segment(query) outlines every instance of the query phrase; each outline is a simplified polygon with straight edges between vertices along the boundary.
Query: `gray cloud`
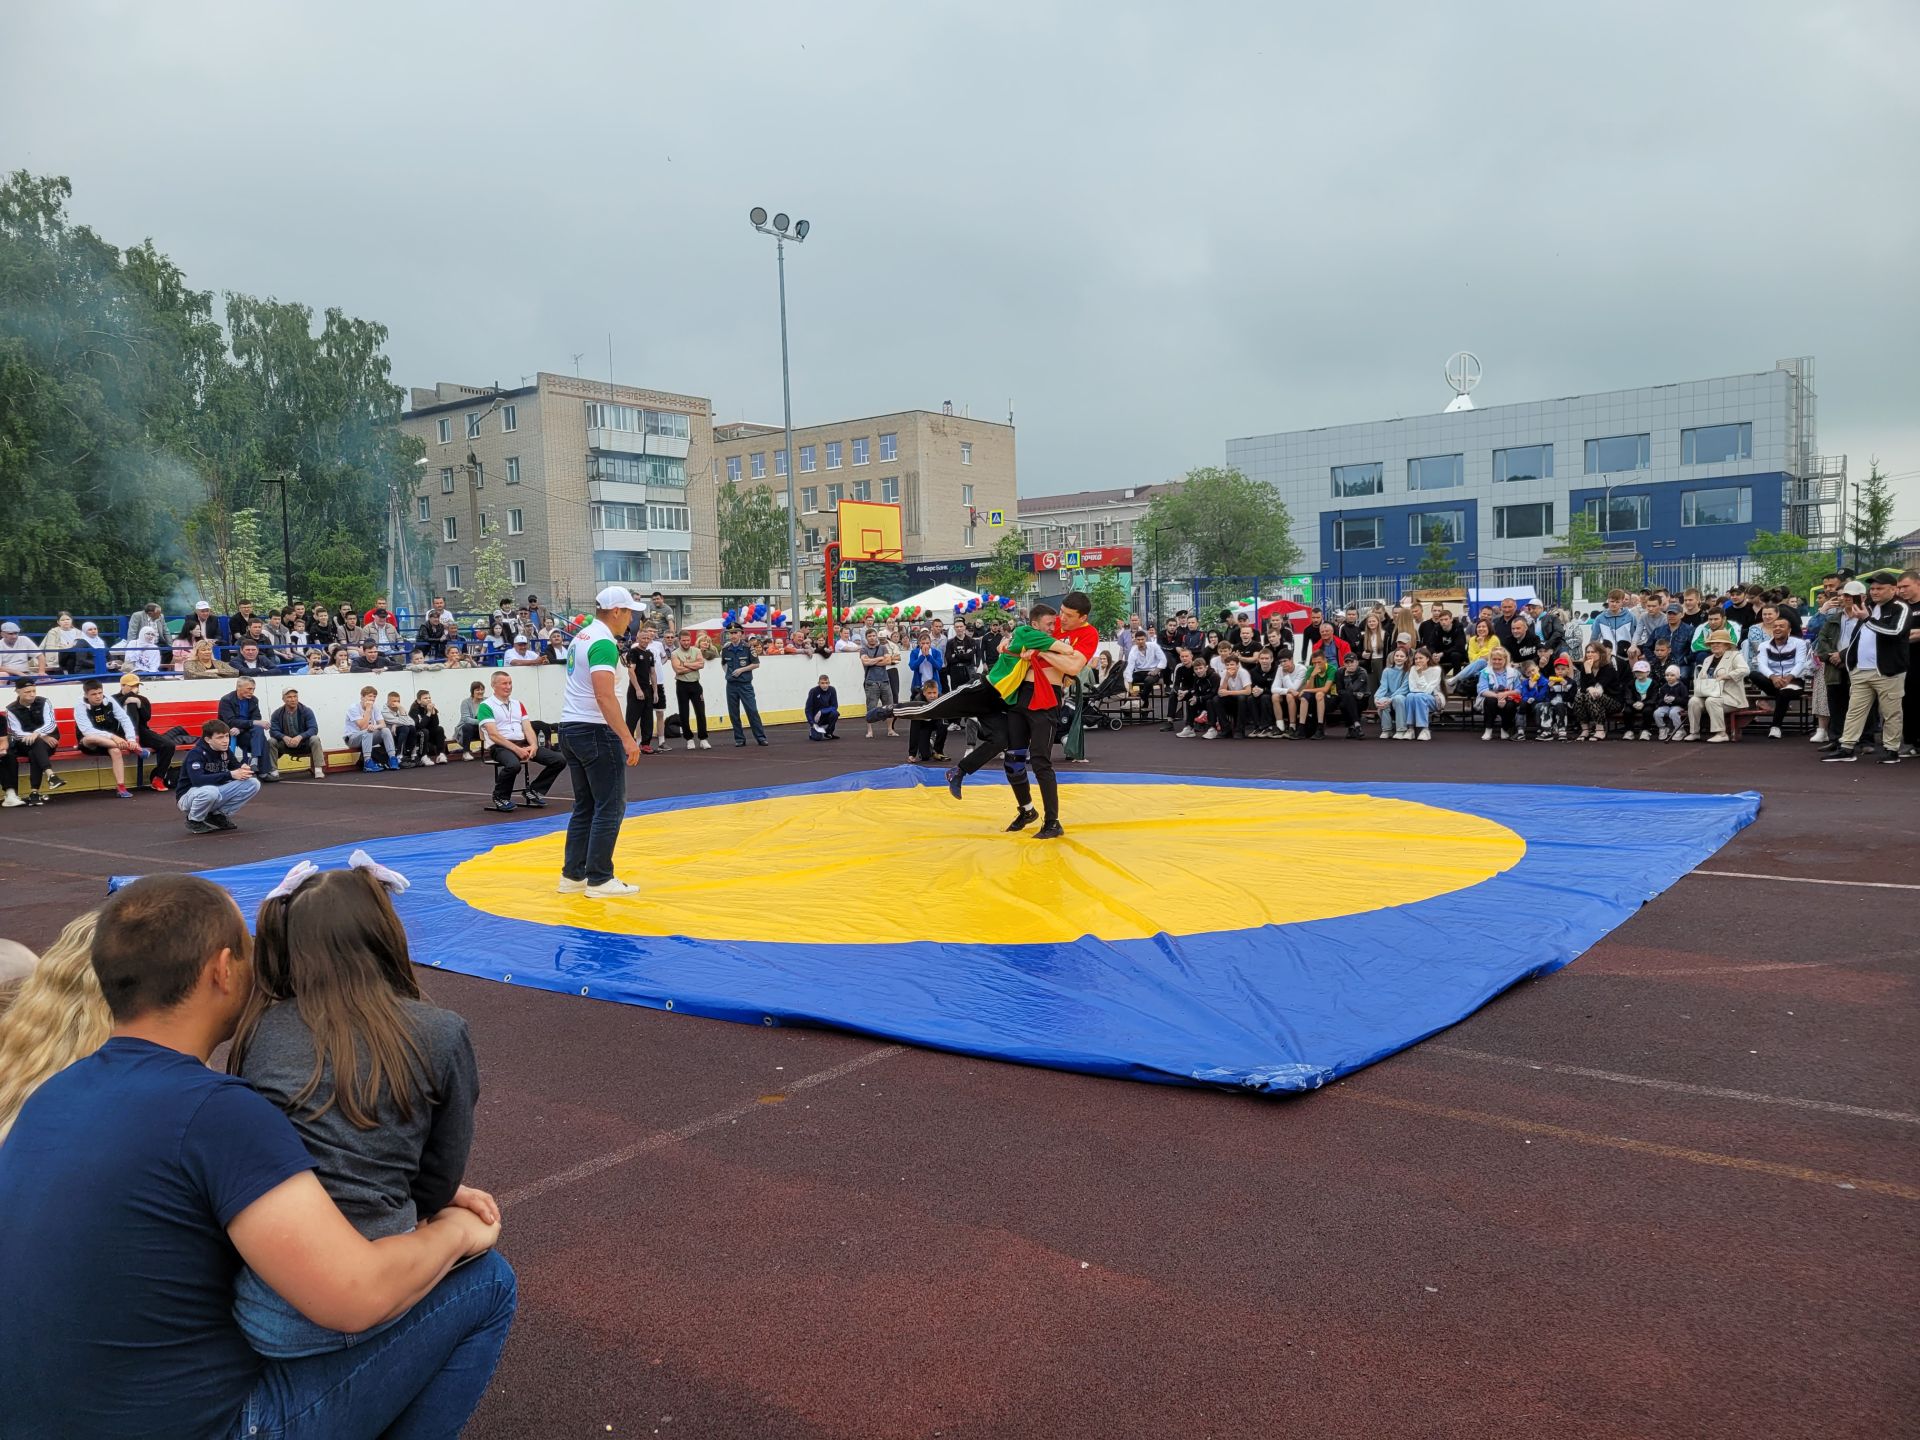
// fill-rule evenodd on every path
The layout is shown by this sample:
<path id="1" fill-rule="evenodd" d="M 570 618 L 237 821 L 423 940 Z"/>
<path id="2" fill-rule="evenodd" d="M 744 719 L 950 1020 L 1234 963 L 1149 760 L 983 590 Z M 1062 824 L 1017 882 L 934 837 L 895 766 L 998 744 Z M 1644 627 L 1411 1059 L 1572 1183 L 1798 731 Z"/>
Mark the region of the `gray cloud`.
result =
<path id="1" fill-rule="evenodd" d="M 778 417 L 773 256 L 744 220 L 754 202 L 812 218 L 816 235 L 789 257 L 797 416 L 812 420 L 953 400 L 986 417 L 1017 409 L 1023 485 L 1030 493 L 1149 480 L 1220 458 L 1226 436 L 1440 409 L 1440 362 L 1462 345 L 1483 356 L 1487 403 L 1769 368 L 1779 356 L 1818 356 L 1823 447 L 1902 475 L 1902 524 L 1920 525 L 1919 194 L 1910 177 L 1920 146 L 1920 11 L 1908 4 L 1162 6 L 1129 4 L 568 6 L 118 6 L 44 0 L 14 9 L 0 71 L 0 163 L 73 176 L 77 214 L 122 242 L 150 233 L 199 283 L 340 306 L 389 324 L 398 379 L 514 380 L 537 368 L 605 374 L 610 330 L 618 379 L 712 395 L 722 417 Z"/>

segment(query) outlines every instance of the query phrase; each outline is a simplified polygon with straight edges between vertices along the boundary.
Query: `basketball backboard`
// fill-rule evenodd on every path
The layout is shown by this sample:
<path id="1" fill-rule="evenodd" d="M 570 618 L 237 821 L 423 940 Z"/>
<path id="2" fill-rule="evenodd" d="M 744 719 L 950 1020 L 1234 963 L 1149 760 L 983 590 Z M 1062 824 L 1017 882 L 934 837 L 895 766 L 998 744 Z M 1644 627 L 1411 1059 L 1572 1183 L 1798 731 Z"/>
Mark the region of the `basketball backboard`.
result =
<path id="1" fill-rule="evenodd" d="M 904 558 L 901 506 L 894 504 L 843 499 L 838 503 L 839 557 L 842 562 L 870 561 L 900 563 Z"/>

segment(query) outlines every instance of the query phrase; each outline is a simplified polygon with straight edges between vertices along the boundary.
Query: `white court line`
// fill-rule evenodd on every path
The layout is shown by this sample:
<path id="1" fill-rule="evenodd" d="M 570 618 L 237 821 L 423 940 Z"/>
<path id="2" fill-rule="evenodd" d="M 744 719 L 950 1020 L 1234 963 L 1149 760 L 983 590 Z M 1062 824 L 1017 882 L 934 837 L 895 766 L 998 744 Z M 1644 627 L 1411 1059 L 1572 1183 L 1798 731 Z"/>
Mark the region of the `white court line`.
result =
<path id="1" fill-rule="evenodd" d="M 1848 886 L 1868 888 L 1886 888 L 1908 891 L 1920 891 L 1920 884 L 1912 883 L 1880 882 L 1821 878 L 1750 872 L 1731 872 L 1697 869 L 1687 875 L 1712 876 L 1722 878 L 1735 878 L 1835 886 Z"/>
<path id="2" fill-rule="evenodd" d="M 644 1139 L 525 1184 L 500 1196 L 497 1202 L 505 1209 L 628 1162 L 643 1155 L 712 1130 L 767 1107 L 758 1097 L 670 1130 L 655 1132 Z M 826 1084 L 866 1067 L 907 1052 L 909 1046 L 891 1045 L 871 1050 L 831 1068 L 810 1074 L 783 1087 L 779 1094 L 790 1095 Z"/>
<path id="3" fill-rule="evenodd" d="M 1764 1103 L 1834 1114 L 1920 1125 L 1920 1114 L 1837 1103 L 1799 1097 L 1782 1096 L 1611 1072 L 1583 1067 L 1535 1061 L 1429 1042 L 1410 1053 L 1432 1052 L 1479 1061 L 1705 1097 Z"/>
<path id="4" fill-rule="evenodd" d="M 141 855 L 63 843 L 14 834 L 5 837 L 7 842 L 41 846 L 80 854 L 102 856 L 114 859 L 132 860 L 140 863 L 181 866 L 188 868 L 197 868 L 203 861 Z"/>

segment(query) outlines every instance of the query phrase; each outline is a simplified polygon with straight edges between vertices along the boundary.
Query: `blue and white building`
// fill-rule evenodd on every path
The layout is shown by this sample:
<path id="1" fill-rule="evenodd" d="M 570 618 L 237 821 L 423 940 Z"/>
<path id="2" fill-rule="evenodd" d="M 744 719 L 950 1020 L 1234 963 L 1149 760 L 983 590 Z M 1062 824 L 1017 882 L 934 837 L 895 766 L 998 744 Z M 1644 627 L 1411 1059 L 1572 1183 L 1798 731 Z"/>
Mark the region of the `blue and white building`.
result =
<path id="1" fill-rule="evenodd" d="M 1759 373 L 1479 408 L 1460 403 L 1445 413 L 1232 439 L 1226 444 L 1226 463 L 1277 488 L 1293 519 L 1304 572 L 1318 573 L 1321 594 L 1336 599 L 1383 595 L 1419 569 L 1431 532 L 1439 529 L 1456 572 L 1483 585 L 1530 583 L 1575 514 L 1585 512 L 1607 541 L 1611 558 L 1644 560 L 1649 579 L 1665 584 L 1728 581 L 1758 530 L 1798 533 L 1820 546 L 1838 538 L 1845 459 L 1818 456 L 1812 358 L 1798 358 Z"/>

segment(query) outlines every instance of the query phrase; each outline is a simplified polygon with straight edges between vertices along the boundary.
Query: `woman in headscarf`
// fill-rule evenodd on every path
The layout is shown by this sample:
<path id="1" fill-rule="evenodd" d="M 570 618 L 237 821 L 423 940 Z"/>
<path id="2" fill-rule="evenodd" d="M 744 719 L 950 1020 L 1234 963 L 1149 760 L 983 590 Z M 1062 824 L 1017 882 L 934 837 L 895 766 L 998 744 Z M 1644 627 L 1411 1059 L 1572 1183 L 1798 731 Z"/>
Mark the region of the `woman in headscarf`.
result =
<path id="1" fill-rule="evenodd" d="M 83 662 L 88 658 L 80 649 L 82 642 L 81 633 L 69 612 L 60 612 L 55 626 L 48 631 L 41 644 L 47 673 L 59 672 L 66 674 L 78 673 Z"/>

